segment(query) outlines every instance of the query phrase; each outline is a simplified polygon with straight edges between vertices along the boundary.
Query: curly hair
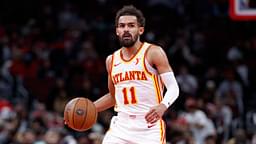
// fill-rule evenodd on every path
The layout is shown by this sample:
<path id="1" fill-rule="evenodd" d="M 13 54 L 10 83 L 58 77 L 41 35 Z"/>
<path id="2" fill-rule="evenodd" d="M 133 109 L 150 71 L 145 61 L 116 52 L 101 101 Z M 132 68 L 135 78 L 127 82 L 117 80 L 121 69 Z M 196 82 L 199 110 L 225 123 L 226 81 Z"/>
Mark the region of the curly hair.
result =
<path id="1" fill-rule="evenodd" d="M 138 9 L 132 5 L 128 5 L 126 6 L 125 6 L 117 12 L 115 19 L 115 26 L 119 25 L 118 24 L 119 18 L 122 16 L 127 15 L 136 16 L 137 18 L 138 23 L 140 27 L 145 27 L 145 18 L 142 12 Z"/>

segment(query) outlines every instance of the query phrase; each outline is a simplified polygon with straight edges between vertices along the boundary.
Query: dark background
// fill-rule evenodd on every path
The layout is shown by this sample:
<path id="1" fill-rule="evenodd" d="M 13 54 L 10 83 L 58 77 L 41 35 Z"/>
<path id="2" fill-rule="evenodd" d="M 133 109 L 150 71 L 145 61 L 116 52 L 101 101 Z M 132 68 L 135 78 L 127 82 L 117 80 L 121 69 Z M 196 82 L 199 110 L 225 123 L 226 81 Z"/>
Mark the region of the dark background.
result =
<path id="1" fill-rule="evenodd" d="M 180 136 L 171 125 L 175 116 L 185 111 L 184 102 L 191 97 L 195 98 L 199 109 L 205 112 L 218 129 L 217 117 L 209 117 L 209 104 L 216 105 L 214 100 L 218 97 L 224 100 L 224 105 L 230 108 L 232 113 L 232 120 L 229 124 L 229 134 L 225 140 L 222 133 L 217 131 L 215 138 L 216 143 L 229 140 L 235 137 L 235 130 L 242 129 L 246 141 L 251 141 L 255 132 L 255 121 L 251 121 L 255 111 L 256 59 L 256 21 L 234 21 L 229 18 L 229 5 L 228 0 L 147 0 L 134 1 L 122 0 L 88 0 L 84 1 L 76 0 L 72 1 L 30 0 L 23 1 L 9 0 L 1 0 L 0 5 L 0 64 L 1 68 L 0 85 L 0 95 L 1 99 L 0 106 L 0 143 L 21 143 L 46 142 L 50 140 L 46 137 L 51 132 L 55 133 L 56 143 L 63 143 L 71 139 L 67 136 L 72 136 L 80 143 L 93 143 L 96 134 L 100 138 L 108 128 L 109 118 L 113 113 L 112 109 L 100 114 L 97 127 L 84 133 L 77 133 L 64 126 L 62 121 L 63 109 L 67 101 L 75 97 L 87 97 L 93 101 L 97 99 L 107 92 L 107 73 L 105 69 L 105 60 L 108 55 L 113 53 L 119 46 L 115 33 L 114 21 L 116 12 L 124 5 L 131 4 L 142 10 L 146 18 L 146 28 L 142 40 L 158 44 L 165 50 L 176 76 L 182 77 L 182 68 L 186 69 L 188 77 L 193 77 L 191 84 L 188 89 L 183 89 L 183 85 L 190 84 L 184 80 L 178 79 L 181 89 L 180 96 L 173 106 L 166 112 L 165 119 L 167 123 L 167 141 L 175 143 Z M 241 94 L 234 93 L 228 101 L 220 95 L 229 95 L 230 93 L 221 89 L 221 85 L 230 78 L 239 85 Z M 7 115 L 3 109 L 7 107 Z"/>

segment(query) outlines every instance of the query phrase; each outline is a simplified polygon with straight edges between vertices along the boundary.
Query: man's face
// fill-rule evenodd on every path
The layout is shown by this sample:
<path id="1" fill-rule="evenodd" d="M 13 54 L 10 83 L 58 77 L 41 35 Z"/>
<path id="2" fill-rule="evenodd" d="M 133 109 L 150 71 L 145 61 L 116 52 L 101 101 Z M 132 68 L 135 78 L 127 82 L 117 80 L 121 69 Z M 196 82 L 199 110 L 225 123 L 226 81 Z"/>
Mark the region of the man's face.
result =
<path id="1" fill-rule="evenodd" d="M 116 33 L 119 39 L 121 45 L 125 47 L 132 47 L 138 39 L 141 34 L 143 34 L 144 31 L 144 27 L 140 27 L 137 20 L 136 16 L 132 16 L 126 15 L 128 16 L 121 16 L 119 19 L 116 29 Z"/>

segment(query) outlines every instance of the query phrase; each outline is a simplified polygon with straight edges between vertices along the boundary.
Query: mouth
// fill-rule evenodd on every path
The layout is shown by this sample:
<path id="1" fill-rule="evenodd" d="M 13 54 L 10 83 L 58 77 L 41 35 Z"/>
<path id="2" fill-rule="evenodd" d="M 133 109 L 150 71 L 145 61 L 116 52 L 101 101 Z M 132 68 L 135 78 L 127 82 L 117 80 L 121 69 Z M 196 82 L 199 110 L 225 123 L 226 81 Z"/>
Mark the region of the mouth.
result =
<path id="1" fill-rule="evenodd" d="M 132 38 L 131 34 L 127 33 L 125 33 L 122 38 L 125 39 L 131 39 Z"/>
<path id="2" fill-rule="evenodd" d="M 123 38 L 121 39 L 126 40 L 131 40 L 133 38 L 130 36 L 123 36 Z"/>
<path id="3" fill-rule="evenodd" d="M 131 37 L 123 37 L 123 40 L 131 40 Z"/>

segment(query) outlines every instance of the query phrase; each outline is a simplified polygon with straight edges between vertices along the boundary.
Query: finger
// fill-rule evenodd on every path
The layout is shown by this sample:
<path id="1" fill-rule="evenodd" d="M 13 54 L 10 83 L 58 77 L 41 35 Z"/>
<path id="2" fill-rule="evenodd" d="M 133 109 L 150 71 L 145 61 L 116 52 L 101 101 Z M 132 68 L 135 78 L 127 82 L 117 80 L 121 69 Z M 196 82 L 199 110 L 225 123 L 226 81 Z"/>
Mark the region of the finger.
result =
<path id="1" fill-rule="evenodd" d="M 160 118 L 155 118 L 149 122 L 151 123 L 149 124 L 152 124 L 156 123 L 159 119 Z"/>
<path id="2" fill-rule="evenodd" d="M 155 112 L 150 113 L 146 118 L 146 121 L 149 123 L 153 123 L 151 122 L 155 121 L 155 119 L 159 119 L 159 117 L 157 113 Z"/>
<path id="3" fill-rule="evenodd" d="M 145 119 L 148 119 L 153 116 L 153 114 L 155 110 L 153 109 L 152 109 L 145 115 Z"/>
<path id="4" fill-rule="evenodd" d="M 153 116 L 148 117 L 146 120 L 149 124 L 150 123 L 156 118 Z"/>
<path id="5" fill-rule="evenodd" d="M 159 119 L 159 116 L 155 116 L 149 120 L 148 123 L 152 124 L 156 123 Z"/>
<path id="6" fill-rule="evenodd" d="M 156 117 L 155 112 L 152 112 L 148 114 L 146 118 L 146 119 L 148 122 L 152 120 Z"/>

